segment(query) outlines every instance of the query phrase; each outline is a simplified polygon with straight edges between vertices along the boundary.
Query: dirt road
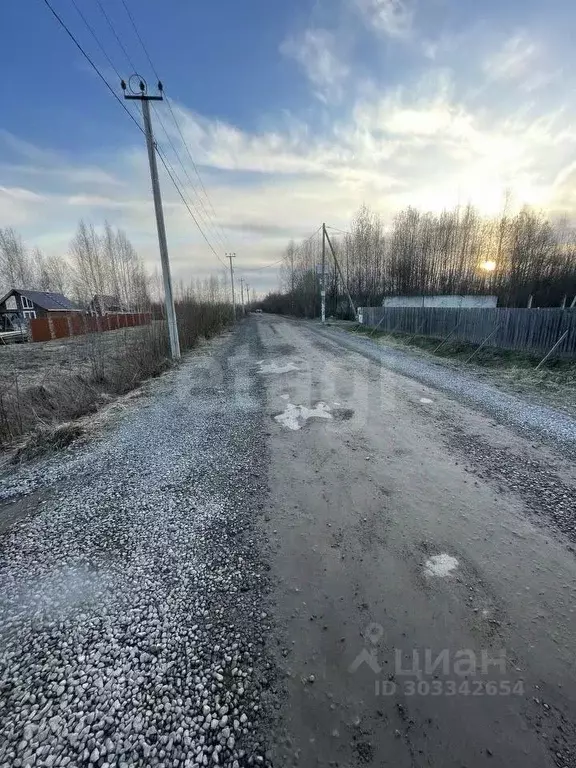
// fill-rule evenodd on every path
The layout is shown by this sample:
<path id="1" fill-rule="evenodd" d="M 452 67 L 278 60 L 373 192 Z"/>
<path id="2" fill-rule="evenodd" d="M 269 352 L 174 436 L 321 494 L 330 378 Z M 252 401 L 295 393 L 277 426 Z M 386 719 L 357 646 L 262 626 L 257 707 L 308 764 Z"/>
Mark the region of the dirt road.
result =
<path id="1" fill-rule="evenodd" d="M 51 458 L 4 473 L 0 479 L 1 517 L 7 530 L 0 542 L 0 765 L 189 766 L 209 765 L 474 767 L 479 766 L 576 766 L 576 649 L 575 471 L 566 454 L 566 440 L 575 426 L 568 420 L 536 434 L 456 390 L 434 388 L 377 362 L 368 346 L 354 350 L 342 344 L 342 336 L 306 323 L 264 316 L 248 318 L 234 334 L 186 360 L 179 369 L 152 383 L 100 430 L 100 435 Z"/>
<path id="2" fill-rule="evenodd" d="M 554 519 L 557 498 L 530 503 L 542 485 L 561 487 L 566 514 L 575 515 L 574 469 L 543 446 L 538 447 L 479 412 L 341 346 L 342 334 L 318 331 L 314 325 L 263 317 L 258 325 L 266 354 L 261 365 L 270 419 L 270 485 L 272 497 L 265 527 L 271 541 L 275 613 L 283 639 L 278 660 L 284 671 L 288 698 L 282 709 L 285 733 L 276 738 L 277 764 L 286 765 L 296 754 L 301 765 L 446 766 L 576 766 L 576 739 L 571 720 L 576 711 L 575 642 L 576 560 L 567 543 L 539 523 Z M 529 467 L 528 489 L 518 482 L 518 472 Z"/>

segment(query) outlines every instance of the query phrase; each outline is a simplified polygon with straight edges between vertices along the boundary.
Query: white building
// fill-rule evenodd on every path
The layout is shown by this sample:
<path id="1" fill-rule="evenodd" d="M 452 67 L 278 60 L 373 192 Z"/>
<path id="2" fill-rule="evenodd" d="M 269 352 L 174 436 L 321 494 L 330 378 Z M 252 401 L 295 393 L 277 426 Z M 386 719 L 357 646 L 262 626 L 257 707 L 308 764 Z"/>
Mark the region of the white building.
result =
<path id="1" fill-rule="evenodd" d="M 399 296 L 385 297 L 382 302 L 382 306 L 386 308 L 411 307 L 442 308 L 497 308 L 497 296 L 467 295 L 437 295 L 435 296 Z"/>

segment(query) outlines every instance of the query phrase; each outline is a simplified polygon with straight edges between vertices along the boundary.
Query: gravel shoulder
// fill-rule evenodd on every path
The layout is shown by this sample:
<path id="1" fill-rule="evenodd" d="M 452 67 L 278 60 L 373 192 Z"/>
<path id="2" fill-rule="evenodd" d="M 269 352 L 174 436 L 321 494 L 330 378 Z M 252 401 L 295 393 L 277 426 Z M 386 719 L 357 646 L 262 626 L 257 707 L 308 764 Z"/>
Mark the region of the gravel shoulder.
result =
<path id="1" fill-rule="evenodd" d="M 370 328 L 364 327 L 363 332 L 357 332 L 357 323 L 350 321 L 331 321 L 329 327 L 342 329 L 356 336 L 367 338 L 378 346 L 400 350 L 414 357 L 434 364 L 437 363 L 458 373 L 462 373 L 509 393 L 520 399 L 539 405 L 543 405 L 568 414 L 572 419 L 576 418 L 576 362 L 569 368 L 545 364 L 541 371 L 536 371 L 536 366 L 540 359 L 490 348 L 484 348 L 484 361 L 475 358 L 470 362 L 465 362 L 475 347 L 467 347 L 465 352 L 457 346 L 455 350 L 450 351 L 450 343 L 444 346 L 440 354 L 435 354 L 433 350 L 441 340 L 427 337 L 411 338 L 405 335 L 370 334 Z"/>
<path id="2" fill-rule="evenodd" d="M 336 328 L 322 328 L 316 323 L 308 323 L 310 329 L 328 339 L 337 340 L 342 347 L 356 352 L 396 372 L 454 396 L 466 404 L 490 414 L 499 420 L 522 430 L 526 434 L 552 442 L 563 450 L 573 452 L 576 447 L 576 420 L 569 415 L 540 403 L 501 390 L 493 383 L 456 369 L 452 366 L 428 359 L 397 347 L 387 346 L 364 337 L 352 335 L 346 331 Z M 571 397 L 576 400 L 576 390 Z"/>
<path id="3" fill-rule="evenodd" d="M 257 340 L 245 325 L 237 334 L 213 344 L 149 386 L 147 395 L 134 402 L 117 422 L 97 439 L 46 460 L 5 473 L 0 482 L 1 518 L 18 508 L 0 541 L 0 766 L 181 766 L 266 764 L 260 699 L 268 683 L 262 643 L 266 621 L 261 605 L 267 576 L 259 549 L 254 544 L 254 524 L 265 493 L 265 446 L 262 439 L 260 385 L 249 364 Z"/>

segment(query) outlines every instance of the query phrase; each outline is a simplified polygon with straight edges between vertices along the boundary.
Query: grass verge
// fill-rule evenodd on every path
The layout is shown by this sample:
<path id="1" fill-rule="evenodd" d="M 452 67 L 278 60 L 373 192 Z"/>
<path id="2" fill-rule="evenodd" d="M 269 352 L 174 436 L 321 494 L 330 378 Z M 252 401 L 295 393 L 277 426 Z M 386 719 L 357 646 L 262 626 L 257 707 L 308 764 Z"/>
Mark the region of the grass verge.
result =
<path id="1" fill-rule="evenodd" d="M 20 444 L 13 460 L 22 461 L 68 444 L 81 435 L 81 428 L 73 423 L 75 419 L 97 411 L 101 406 L 139 386 L 145 380 L 159 375 L 170 366 L 166 325 L 162 320 L 148 326 L 75 337 L 64 344 L 60 341 L 24 345 L 17 350 L 5 350 L 2 384 L 0 391 L 0 449 Z M 180 340 L 183 353 L 195 347 L 201 339 L 212 337 L 222 331 L 233 320 L 229 306 L 186 301 L 177 305 Z"/>

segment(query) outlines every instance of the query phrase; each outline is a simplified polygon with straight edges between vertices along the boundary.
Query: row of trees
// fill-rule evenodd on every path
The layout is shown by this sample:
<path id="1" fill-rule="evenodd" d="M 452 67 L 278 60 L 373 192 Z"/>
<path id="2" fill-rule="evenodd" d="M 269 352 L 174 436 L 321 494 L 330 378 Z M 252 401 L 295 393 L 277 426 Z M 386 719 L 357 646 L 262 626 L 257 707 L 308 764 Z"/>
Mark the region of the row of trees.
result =
<path id="1" fill-rule="evenodd" d="M 484 218 L 472 205 L 436 214 L 409 207 L 396 215 L 390 228 L 386 229 L 379 214 L 364 205 L 356 214 L 347 233 L 328 231 L 348 287 L 356 304 L 362 306 L 377 305 L 386 295 L 497 294 L 500 306 L 526 306 L 530 300 L 533 306 L 558 306 L 576 295 L 576 236 L 565 224 L 553 222 L 542 213 L 526 208 L 515 214 L 509 213 L 507 204 L 499 217 Z M 288 243 L 282 269 L 282 290 L 267 297 L 263 306 L 271 311 L 313 316 L 319 315 L 319 284 L 317 268 L 322 258 L 322 233 L 300 244 Z M 326 244 L 326 283 L 328 311 L 334 315 L 348 312 L 344 288 Z"/>
<path id="2" fill-rule="evenodd" d="M 119 297 L 122 303 L 130 307 L 144 307 L 150 304 L 149 288 L 151 283 L 142 261 L 124 231 L 113 227 L 106 223 L 100 234 L 92 224 L 80 221 L 76 234 L 71 242 L 68 254 L 46 256 L 37 248 L 29 250 L 18 233 L 12 228 L 0 228 L 0 292 L 4 293 L 13 287 L 62 293 L 86 306 L 95 294 L 105 294 Z"/>

